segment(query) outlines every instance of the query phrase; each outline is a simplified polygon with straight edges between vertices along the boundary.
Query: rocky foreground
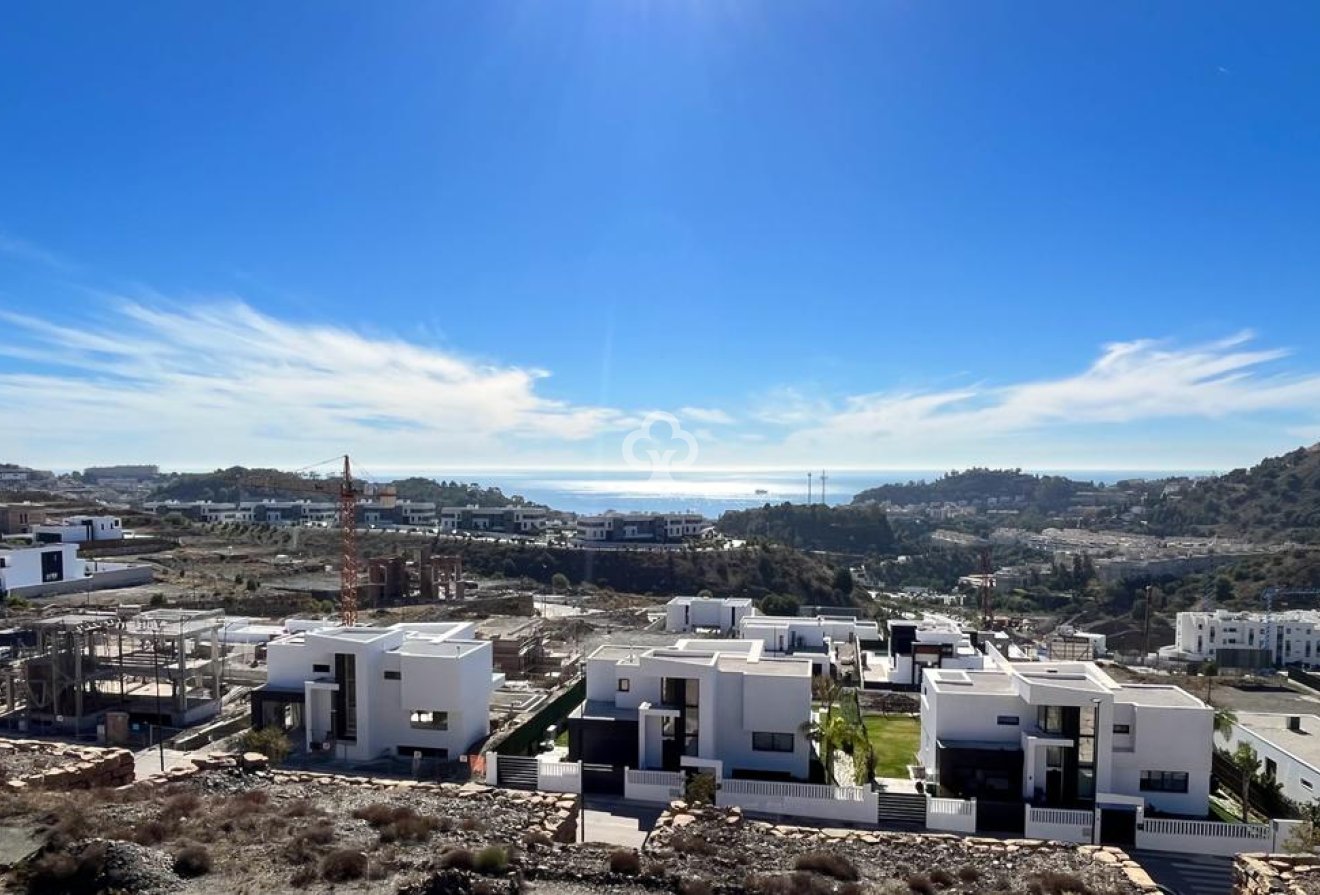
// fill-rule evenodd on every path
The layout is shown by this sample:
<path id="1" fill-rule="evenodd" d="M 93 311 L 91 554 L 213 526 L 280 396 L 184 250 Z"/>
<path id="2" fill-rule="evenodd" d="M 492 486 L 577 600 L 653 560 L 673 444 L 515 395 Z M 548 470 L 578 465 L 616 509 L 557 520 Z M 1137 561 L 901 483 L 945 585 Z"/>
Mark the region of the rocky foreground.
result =
<path id="1" fill-rule="evenodd" d="M 0 856 L 9 889 L 38 893 L 253 893 L 343 890 L 420 895 L 574 895 L 601 891 L 624 895 L 669 891 L 683 895 L 973 895 L 1134 895 L 1152 891 L 1148 878 L 1120 852 L 1022 840 L 1011 841 L 786 826 L 745 818 L 741 813 L 672 803 L 641 853 L 599 844 L 574 844 L 578 803 L 574 796 L 501 790 L 474 784 L 418 783 L 268 770 L 254 757 L 233 756 L 198 762 L 203 766 L 124 786 L 75 791 L 11 787 L 0 796 Z"/>

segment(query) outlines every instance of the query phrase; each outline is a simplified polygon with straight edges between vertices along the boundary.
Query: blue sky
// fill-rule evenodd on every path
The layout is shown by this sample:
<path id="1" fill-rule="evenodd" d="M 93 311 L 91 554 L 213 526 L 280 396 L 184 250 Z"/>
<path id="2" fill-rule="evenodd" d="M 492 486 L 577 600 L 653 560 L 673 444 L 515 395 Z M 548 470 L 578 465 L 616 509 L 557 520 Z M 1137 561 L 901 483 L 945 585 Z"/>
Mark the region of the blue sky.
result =
<path id="1" fill-rule="evenodd" d="M 30 4 L 0 13 L 0 399 L 10 411 L 4 458 L 48 466 L 137 459 L 196 468 L 236 462 L 298 465 L 349 449 L 374 468 L 621 465 L 620 442 L 652 410 L 672 413 L 699 439 L 702 465 L 946 468 L 979 463 L 1048 468 L 1225 468 L 1320 439 L 1320 252 L 1320 8 L 1311 3 L 745 2 L 611 0 L 607 2 Z"/>

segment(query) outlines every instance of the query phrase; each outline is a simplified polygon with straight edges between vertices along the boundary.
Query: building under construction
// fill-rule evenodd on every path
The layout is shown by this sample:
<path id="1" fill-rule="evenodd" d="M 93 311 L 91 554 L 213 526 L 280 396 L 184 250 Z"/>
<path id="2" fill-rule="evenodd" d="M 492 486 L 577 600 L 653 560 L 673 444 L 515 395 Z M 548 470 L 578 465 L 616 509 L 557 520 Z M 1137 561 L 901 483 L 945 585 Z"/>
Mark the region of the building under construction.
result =
<path id="1" fill-rule="evenodd" d="M 162 609 L 141 613 L 126 619 L 107 613 L 70 614 L 37 620 L 31 624 L 36 643 L 23 647 L 0 673 L 0 702 L 6 717 L 27 731 L 68 734 L 93 733 L 103 724 L 108 739 L 124 741 L 132 730 L 146 724 L 181 729 L 219 714 L 223 692 L 223 648 L 219 640 L 224 616 L 222 610 L 196 611 Z"/>

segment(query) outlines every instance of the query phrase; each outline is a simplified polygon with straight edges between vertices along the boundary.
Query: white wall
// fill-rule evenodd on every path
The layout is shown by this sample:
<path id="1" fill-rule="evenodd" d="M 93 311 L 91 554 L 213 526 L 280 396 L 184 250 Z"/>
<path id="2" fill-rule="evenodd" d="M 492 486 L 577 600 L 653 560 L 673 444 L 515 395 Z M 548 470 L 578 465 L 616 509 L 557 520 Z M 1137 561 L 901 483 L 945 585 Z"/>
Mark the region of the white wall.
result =
<path id="1" fill-rule="evenodd" d="M 1168 813 L 1203 816 L 1207 810 L 1213 748 L 1213 712 L 1188 708 L 1133 705 L 1135 722 L 1132 727 L 1133 748 L 1130 752 L 1117 749 L 1113 750 L 1113 772 L 1110 785 L 1102 790 L 1142 797 L 1149 806 Z M 1184 771 L 1189 774 L 1188 792 L 1184 794 L 1144 791 L 1140 790 L 1140 773 L 1144 771 Z"/>
<path id="2" fill-rule="evenodd" d="M 675 772 L 637 770 L 629 769 L 625 775 L 625 799 L 661 803 L 683 798 L 684 791 L 683 774 Z"/>
<path id="3" fill-rule="evenodd" d="M 44 583 L 42 575 L 42 555 L 49 553 L 63 553 L 63 577 L 57 580 L 66 581 L 84 578 L 86 574 L 86 563 L 77 556 L 77 543 L 64 543 L 21 549 L 0 551 L 0 557 L 5 567 L 0 569 L 0 587 L 11 589 L 40 585 Z"/>
<path id="4" fill-rule="evenodd" d="M 875 825 L 877 816 L 877 793 L 869 788 L 857 787 L 834 787 L 803 784 L 725 779 L 720 782 L 716 800 L 717 807 L 742 807 L 745 811 Z"/>
<path id="5" fill-rule="evenodd" d="M 1320 792 L 1320 770 L 1287 752 L 1265 739 L 1259 734 L 1240 725 L 1234 725 L 1228 739 L 1219 738 L 1230 753 L 1236 749 L 1240 743 L 1247 743 L 1256 751 L 1261 763 L 1261 773 L 1264 773 L 1266 759 L 1271 759 L 1276 763 L 1275 776 L 1282 787 L 1282 794 L 1289 799 L 1303 803 L 1315 802 Z"/>
<path id="6" fill-rule="evenodd" d="M 976 799 L 966 800 L 927 797 L 926 824 L 928 830 L 969 834 L 976 834 Z"/>
<path id="7" fill-rule="evenodd" d="M 1090 811 L 1038 808 L 1028 805 L 1025 808 L 1025 826 L 1024 835 L 1028 838 L 1087 844 L 1093 841 L 1094 812 Z"/>

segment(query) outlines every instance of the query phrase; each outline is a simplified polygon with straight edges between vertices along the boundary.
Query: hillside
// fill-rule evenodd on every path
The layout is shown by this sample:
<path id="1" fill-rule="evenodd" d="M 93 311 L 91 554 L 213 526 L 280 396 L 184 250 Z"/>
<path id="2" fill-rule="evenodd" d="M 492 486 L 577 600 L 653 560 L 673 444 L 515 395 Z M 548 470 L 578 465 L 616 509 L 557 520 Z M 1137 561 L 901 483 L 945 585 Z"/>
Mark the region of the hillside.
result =
<path id="1" fill-rule="evenodd" d="M 888 484 L 865 490 L 854 496 L 853 504 L 889 503 L 899 505 L 957 502 L 981 505 L 992 501 L 1047 512 L 1055 512 L 1065 510 L 1077 492 L 1096 490 L 1098 486 L 1089 482 L 1080 482 L 1059 476 L 1025 474 L 1018 469 L 996 470 L 985 468 L 972 468 L 967 470 L 950 472 L 933 481 L 913 481 L 903 484 Z"/>
<path id="2" fill-rule="evenodd" d="M 894 550 L 896 539 L 886 514 L 876 506 L 855 506 L 833 507 L 784 503 L 745 510 L 725 512 L 718 521 L 719 530 L 730 537 L 745 539 L 759 538 L 805 550 L 818 550 L 858 554 L 888 554 Z"/>
<path id="3" fill-rule="evenodd" d="M 307 491 L 308 479 L 292 473 L 271 469 L 252 469 L 237 466 L 208 473 L 192 474 L 171 473 L 165 482 L 153 491 L 150 499 L 161 500 L 234 502 L 240 499 L 285 499 L 315 497 Z M 505 506 L 525 503 L 521 497 L 504 495 L 500 488 L 485 488 L 475 483 L 444 482 L 417 477 L 394 481 L 398 498 L 416 501 L 432 501 L 443 506 Z M 324 481 L 325 497 L 333 497 L 337 492 L 336 482 Z"/>
<path id="4" fill-rule="evenodd" d="M 1163 534 L 1194 534 L 1249 537 L 1254 540 L 1292 541 L 1311 544 L 1320 543 L 1320 445 L 1312 445 L 1278 457 L 1266 459 L 1250 469 L 1240 468 L 1218 477 L 1191 483 L 1181 490 L 1164 494 L 1153 503 L 1149 517 L 1151 530 Z"/>

